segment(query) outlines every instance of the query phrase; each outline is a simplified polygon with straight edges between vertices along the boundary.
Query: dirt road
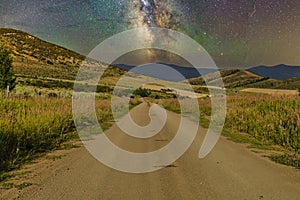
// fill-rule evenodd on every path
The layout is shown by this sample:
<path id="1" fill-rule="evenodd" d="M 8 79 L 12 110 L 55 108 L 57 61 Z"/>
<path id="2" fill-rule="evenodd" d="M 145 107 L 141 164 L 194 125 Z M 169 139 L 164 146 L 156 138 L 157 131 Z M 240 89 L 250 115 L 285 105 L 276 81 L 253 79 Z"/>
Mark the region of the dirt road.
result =
<path id="1" fill-rule="evenodd" d="M 178 160 L 171 165 L 155 172 L 144 174 L 131 174 L 120 172 L 105 166 L 91 156 L 84 147 L 76 149 L 61 159 L 45 164 L 37 170 L 32 172 L 34 176 L 28 181 L 34 184 L 22 190 L 13 189 L 2 192 L 2 199 L 26 199 L 30 200 L 37 199 L 69 199 L 73 200 L 80 199 L 86 200 L 90 199 L 109 200 L 176 200 L 196 200 L 200 199 L 223 200 L 253 200 L 257 199 L 300 200 L 300 172 L 293 168 L 280 165 L 272 162 L 251 151 L 244 146 L 221 138 L 216 146 L 209 156 L 202 160 L 197 158 L 205 130 L 200 128 L 197 136 L 189 150 Z M 160 148 L 168 143 L 174 136 L 173 130 L 178 126 L 179 115 L 168 112 L 168 119 L 162 132 L 148 139 L 142 139 L 132 138 L 122 133 L 116 125 L 105 133 L 112 141 L 120 147 L 135 152 L 148 152 Z M 146 125 L 149 121 L 147 104 L 143 103 L 131 111 L 132 116 L 139 125 Z"/>

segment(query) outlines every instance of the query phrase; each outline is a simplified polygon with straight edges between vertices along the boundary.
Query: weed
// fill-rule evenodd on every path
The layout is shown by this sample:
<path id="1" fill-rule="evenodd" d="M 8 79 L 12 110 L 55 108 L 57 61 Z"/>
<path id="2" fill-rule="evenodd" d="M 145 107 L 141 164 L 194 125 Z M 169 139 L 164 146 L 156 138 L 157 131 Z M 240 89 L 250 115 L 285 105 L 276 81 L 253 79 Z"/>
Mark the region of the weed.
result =
<path id="1" fill-rule="evenodd" d="M 286 165 L 296 167 L 294 168 L 300 169 L 300 161 L 299 156 L 298 156 L 295 154 L 289 154 L 291 155 L 286 154 L 282 155 L 275 154 L 268 157 L 270 158 L 270 159 L 278 163 Z"/>

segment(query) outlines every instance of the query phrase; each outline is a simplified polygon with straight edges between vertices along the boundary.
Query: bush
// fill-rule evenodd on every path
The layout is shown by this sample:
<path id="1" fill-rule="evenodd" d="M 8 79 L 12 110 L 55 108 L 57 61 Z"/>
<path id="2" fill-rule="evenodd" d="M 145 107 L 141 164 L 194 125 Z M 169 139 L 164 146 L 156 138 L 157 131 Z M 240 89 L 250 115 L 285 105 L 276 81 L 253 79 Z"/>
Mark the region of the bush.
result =
<path id="1" fill-rule="evenodd" d="M 137 88 L 139 89 L 135 90 L 133 94 L 143 97 L 149 97 L 149 96 L 151 93 L 149 90 L 141 88 Z"/>

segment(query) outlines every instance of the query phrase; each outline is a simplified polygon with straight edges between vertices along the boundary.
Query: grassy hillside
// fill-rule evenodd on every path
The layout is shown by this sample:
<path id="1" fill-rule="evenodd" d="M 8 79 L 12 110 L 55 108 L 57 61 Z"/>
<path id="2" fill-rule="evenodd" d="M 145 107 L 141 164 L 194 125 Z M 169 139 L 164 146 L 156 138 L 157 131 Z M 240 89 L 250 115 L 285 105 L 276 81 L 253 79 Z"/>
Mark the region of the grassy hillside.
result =
<path id="1" fill-rule="evenodd" d="M 254 83 L 250 85 L 248 85 L 249 87 L 258 88 L 263 88 L 280 89 L 291 89 L 289 90 L 298 89 L 300 88 L 300 78 L 291 78 L 287 79 L 280 80 L 274 79 L 267 79 L 263 81 Z"/>
<path id="2" fill-rule="evenodd" d="M 0 28 L 0 45 L 11 51 L 11 54 L 13 58 L 13 65 L 14 71 L 17 77 L 17 93 L 36 95 L 59 93 L 63 88 L 64 92 L 68 89 L 70 94 L 73 87 L 74 81 L 80 66 L 85 59 L 85 57 L 77 53 L 51 43 L 42 40 L 24 32 L 12 29 Z M 111 79 L 116 80 L 126 71 L 112 66 L 109 66 L 102 76 L 109 80 Z M 91 61 L 95 66 L 100 68 L 106 67 L 102 64 Z M 108 85 L 105 81 L 102 81 L 103 84 Z"/>
<path id="3" fill-rule="evenodd" d="M 74 77 L 77 71 L 79 66 L 85 57 L 72 51 L 68 50 L 64 48 L 41 40 L 35 37 L 24 32 L 12 29 L 5 29 L 1 28 L 0 31 L 0 45 L 6 48 L 11 51 L 14 62 L 13 64 L 15 72 L 17 75 L 33 77 L 44 77 L 63 78 L 70 79 Z"/>
<path id="4" fill-rule="evenodd" d="M 222 76 L 225 87 L 230 88 L 240 87 L 254 82 L 261 81 L 262 78 L 263 80 L 263 77 L 256 75 L 244 70 L 234 69 L 225 69 L 220 71 L 221 76 Z M 189 82 L 194 85 L 204 85 L 205 83 L 203 77 L 196 77 L 198 78 L 193 78 L 189 79 Z M 216 73 L 212 73 L 204 76 L 207 81 L 208 79 L 209 83 L 213 83 L 216 79 L 217 74 Z"/>
<path id="5" fill-rule="evenodd" d="M 37 61 L 41 63 L 52 65 L 59 65 L 78 66 L 85 57 L 77 53 L 56 45 L 50 43 L 39 39 L 27 33 L 20 31 L 12 29 L 0 28 L 0 43 L 12 51 L 14 57 L 20 59 L 26 60 Z"/>
<path id="6" fill-rule="evenodd" d="M 253 73 L 246 70 L 234 69 L 223 69 L 225 70 L 220 70 L 220 73 L 223 79 L 224 86 L 227 88 L 259 88 L 282 89 L 296 89 L 300 88 L 300 78 L 293 78 L 281 80 L 274 79 L 257 75 Z M 193 85 L 205 85 L 205 83 L 203 77 L 196 77 L 198 78 L 193 78 L 187 80 Z M 216 73 L 210 73 L 212 74 L 205 75 L 205 78 L 210 82 L 208 83 L 213 83 L 216 79 Z"/>

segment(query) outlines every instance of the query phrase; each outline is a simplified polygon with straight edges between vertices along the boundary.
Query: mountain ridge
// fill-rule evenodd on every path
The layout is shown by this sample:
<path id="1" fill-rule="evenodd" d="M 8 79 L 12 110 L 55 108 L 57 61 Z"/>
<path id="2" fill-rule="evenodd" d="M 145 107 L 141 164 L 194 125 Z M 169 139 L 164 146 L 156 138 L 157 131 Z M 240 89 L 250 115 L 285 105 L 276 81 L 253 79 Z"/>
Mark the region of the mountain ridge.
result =
<path id="1" fill-rule="evenodd" d="M 298 66 L 291 66 L 283 64 L 278 64 L 280 65 L 270 66 L 264 66 L 264 65 L 248 68 L 247 70 L 259 75 L 276 79 L 283 80 L 281 79 L 294 78 L 300 78 L 300 67 Z"/>

